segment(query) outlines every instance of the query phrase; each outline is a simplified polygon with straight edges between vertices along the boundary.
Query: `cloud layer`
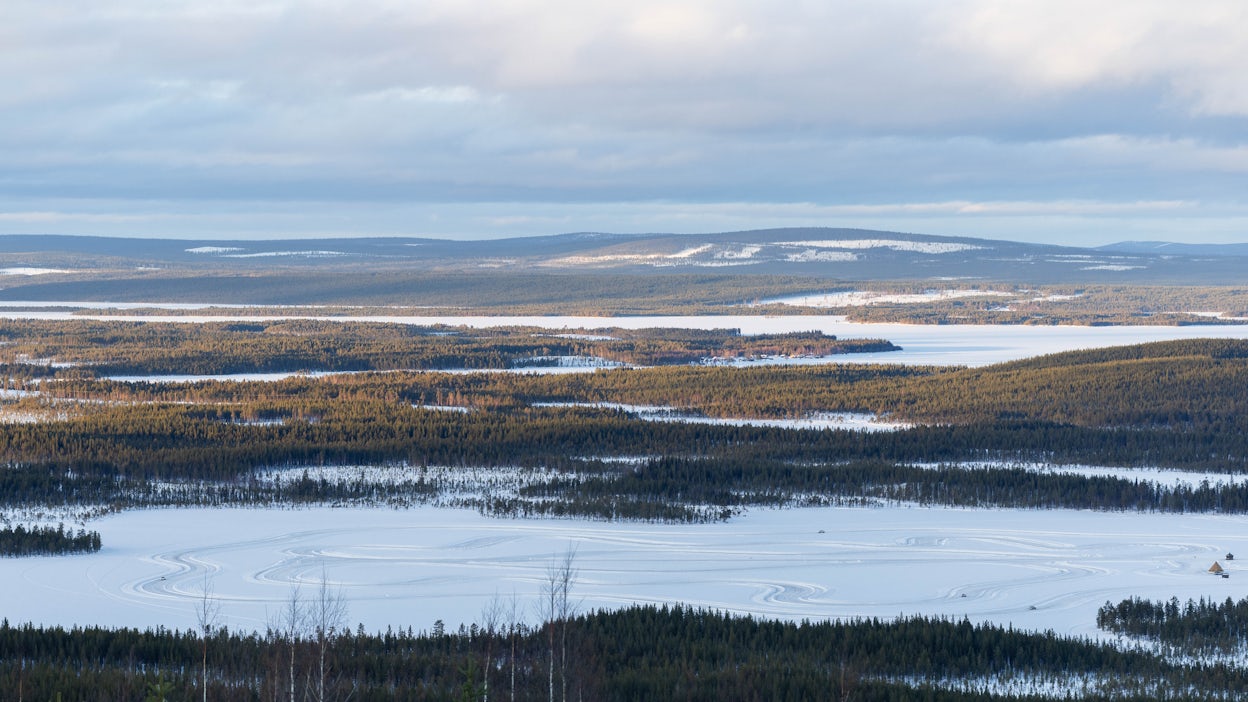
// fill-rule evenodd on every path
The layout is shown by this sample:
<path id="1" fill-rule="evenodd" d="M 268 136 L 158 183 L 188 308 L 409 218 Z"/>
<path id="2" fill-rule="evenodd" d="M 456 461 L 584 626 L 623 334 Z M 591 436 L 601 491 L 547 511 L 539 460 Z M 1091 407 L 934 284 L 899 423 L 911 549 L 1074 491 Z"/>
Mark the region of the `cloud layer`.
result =
<path id="1" fill-rule="evenodd" d="M 814 224 L 864 223 L 887 228 L 935 222 L 941 231 L 1084 241 L 1093 230 L 1106 242 L 1146 230 L 1185 239 L 1238 237 L 1248 166 L 1248 42 L 1248 7 L 1239 2 L 951 0 L 771 4 L 748 1 L 395 0 L 39 2 L 12 0 L 0 36 L 0 231 L 192 236 L 350 234 L 492 236 L 586 229 L 634 230 L 646 224 L 675 231 L 711 230 L 728 221 L 768 227 L 768 212 L 808 212 Z M 1028 233 L 1043 220 L 1055 225 L 1048 234 Z M 1000 231 L 980 232 L 989 217 Z"/>

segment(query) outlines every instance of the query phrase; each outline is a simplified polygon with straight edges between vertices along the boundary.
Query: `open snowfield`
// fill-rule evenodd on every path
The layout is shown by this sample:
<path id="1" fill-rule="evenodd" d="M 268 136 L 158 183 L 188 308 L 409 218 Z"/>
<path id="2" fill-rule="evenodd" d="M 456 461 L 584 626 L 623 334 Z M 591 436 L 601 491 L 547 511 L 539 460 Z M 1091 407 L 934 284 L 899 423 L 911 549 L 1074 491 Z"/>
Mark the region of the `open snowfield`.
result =
<path id="1" fill-rule="evenodd" d="M 251 322 L 294 318 L 333 321 L 366 321 L 426 326 L 443 325 L 489 328 L 511 326 L 531 326 L 556 331 L 625 328 L 737 329 L 746 334 L 818 331 L 845 339 L 886 339 L 901 347 L 901 351 L 827 356 L 816 359 L 788 359 L 788 363 L 895 363 L 921 365 L 985 365 L 1063 351 L 1177 339 L 1204 338 L 1229 338 L 1248 339 L 1248 325 L 1170 326 L 1114 326 L 1110 327 L 1058 326 L 946 325 L 875 324 L 848 322 L 843 316 L 819 315 L 768 316 L 764 315 L 594 317 L 549 316 L 370 316 L 331 317 L 299 313 L 293 309 L 289 315 L 102 315 L 80 314 L 64 309 L 29 309 L 33 306 L 108 309 L 112 303 L 34 303 L 0 302 L 0 319 L 103 319 L 123 321 L 157 321 L 190 322 L 220 321 Z M 207 305 L 181 305 L 125 303 L 111 309 L 132 309 L 145 306 L 169 310 L 202 308 Z"/>
<path id="2" fill-rule="evenodd" d="M 104 549 L 95 555 L 0 560 L 4 617 L 41 623 L 190 627 L 206 573 L 229 627 L 261 628 L 298 582 L 309 595 L 324 574 L 349 600 L 350 620 L 378 630 L 390 625 L 424 629 L 440 618 L 450 627 L 476 619 L 492 596 L 518 597 L 529 620 L 548 567 L 572 546 L 579 575 L 574 590 L 582 610 L 644 602 L 678 602 L 784 619 L 929 614 L 1095 636 L 1094 613 L 1099 604 L 1135 595 L 1156 599 L 1243 596 L 1248 573 L 1222 558 L 1228 550 L 1248 557 L 1248 517 L 1149 515 L 1071 511 L 970 510 L 897 506 L 873 508 L 812 508 L 755 511 L 724 524 L 686 525 L 488 518 L 466 510 L 429 507 L 408 510 L 319 508 L 302 510 L 192 509 L 138 511 L 111 516 L 92 524 L 102 532 Z M 1216 559 L 1233 574 L 1227 580 L 1205 573 Z"/>

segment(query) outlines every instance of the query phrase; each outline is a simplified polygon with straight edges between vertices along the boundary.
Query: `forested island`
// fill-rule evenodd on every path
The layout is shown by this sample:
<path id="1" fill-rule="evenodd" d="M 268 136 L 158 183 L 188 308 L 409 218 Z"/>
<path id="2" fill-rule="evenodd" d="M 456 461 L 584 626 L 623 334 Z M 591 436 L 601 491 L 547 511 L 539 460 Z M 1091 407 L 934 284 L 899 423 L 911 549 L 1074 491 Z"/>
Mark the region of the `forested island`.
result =
<path id="1" fill-rule="evenodd" d="M 19 525 L 0 528 L 0 556 L 59 555 L 77 553 L 91 553 L 99 551 L 102 546 L 99 532 L 82 529 L 75 531 L 67 530 L 62 523 L 55 528 L 48 526 L 31 526 Z"/>

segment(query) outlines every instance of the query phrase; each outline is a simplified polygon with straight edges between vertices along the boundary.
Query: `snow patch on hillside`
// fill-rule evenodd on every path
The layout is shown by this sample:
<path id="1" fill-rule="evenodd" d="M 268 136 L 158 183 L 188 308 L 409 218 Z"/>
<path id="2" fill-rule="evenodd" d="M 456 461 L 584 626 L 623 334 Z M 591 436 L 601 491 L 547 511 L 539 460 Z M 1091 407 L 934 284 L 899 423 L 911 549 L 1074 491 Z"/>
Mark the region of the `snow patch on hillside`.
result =
<path id="1" fill-rule="evenodd" d="M 847 239 L 843 240 L 806 240 L 775 243 L 781 246 L 844 249 L 862 249 L 885 248 L 893 250 L 927 254 L 943 254 L 974 250 L 981 250 L 986 247 L 971 244 L 951 242 L 927 242 L 885 239 Z"/>
<path id="2" fill-rule="evenodd" d="M 751 259 L 764 248 L 756 245 L 749 245 L 739 249 L 723 250 L 715 253 L 714 257 L 718 259 L 729 259 L 733 260 L 740 259 Z"/>
<path id="3" fill-rule="evenodd" d="M 224 254 L 242 251 L 245 249 L 237 247 L 204 246 L 185 249 L 185 253 L 200 254 Z"/>
<path id="4" fill-rule="evenodd" d="M 866 291 L 850 291 L 780 298 L 766 301 L 762 304 L 775 303 L 796 306 L 827 308 L 868 306 L 878 304 L 921 304 L 953 299 L 979 297 L 1012 297 L 1011 293 L 995 291 L 947 289 L 943 290 L 928 290 L 921 293 L 903 294 Z"/>
<path id="5" fill-rule="evenodd" d="M 45 268 L 33 267 L 10 267 L 8 268 L 0 268 L 0 275 L 8 275 L 33 276 L 49 274 L 67 273 L 71 271 L 60 269 Z"/>
<path id="6" fill-rule="evenodd" d="M 250 253 L 241 254 L 237 253 L 227 254 L 223 257 L 232 258 L 249 258 L 272 257 L 330 257 L 343 256 L 348 255 L 344 252 L 329 250 L 306 250 L 304 251 L 277 251 Z"/>
<path id="7" fill-rule="evenodd" d="M 799 263 L 820 262 L 850 262 L 858 260 L 858 255 L 853 253 L 840 251 L 818 251 L 814 249 L 807 249 L 802 252 L 787 254 L 784 259 L 789 262 Z"/>

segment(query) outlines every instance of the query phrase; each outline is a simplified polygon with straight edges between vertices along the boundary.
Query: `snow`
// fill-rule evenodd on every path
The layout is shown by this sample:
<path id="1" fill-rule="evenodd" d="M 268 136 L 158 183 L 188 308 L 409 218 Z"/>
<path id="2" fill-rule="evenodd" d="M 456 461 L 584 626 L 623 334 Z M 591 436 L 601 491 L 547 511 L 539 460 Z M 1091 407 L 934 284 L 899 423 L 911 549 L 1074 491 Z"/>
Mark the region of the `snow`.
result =
<path id="1" fill-rule="evenodd" d="M 946 289 L 948 290 L 930 290 L 914 294 L 897 294 L 866 291 L 852 291 L 787 297 L 763 301 L 759 304 L 768 304 L 775 303 L 788 305 L 826 308 L 867 306 L 877 304 L 922 304 L 945 300 L 976 297 L 995 296 L 1013 297 L 1011 293 L 981 290 Z"/>
<path id="2" fill-rule="evenodd" d="M 419 405 L 413 405 L 414 408 L 430 411 L 450 412 L 466 414 L 472 412 L 471 408 L 466 406 L 452 405 L 423 404 Z"/>
<path id="3" fill-rule="evenodd" d="M 390 625 L 428 628 L 438 618 L 453 626 L 476 619 L 491 597 L 516 595 L 525 605 L 536 600 L 548 565 L 573 546 L 580 575 L 573 589 L 583 611 L 639 603 L 683 603 L 788 620 L 867 616 L 938 615 L 1095 637 L 1095 611 L 1102 603 L 1134 596 L 1156 599 L 1240 596 L 1242 575 L 1230 561 L 1231 579 L 1213 578 L 1204 571 L 1227 551 L 1248 553 L 1248 517 L 1106 513 L 1080 511 L 968 510 L 895 506 L 759 510 L 726 523 L 692 525 L 486 518 L 472 511 L 432 507 L 280 510 L 195 508 L 137 511 L 107 516 L 89 525 L 102 533 L 104 549 L 95 555 L 0 560 L 9 620 L 66 625 L 190 626 L 206 572 L 231 628 L 261 628 L 297 582 L 307 590 L 325 573 L 349 601 L 350 619 L 373 631 Z"/>
<path id="4" fill-rule="evenodd" d="M 224 254 L 224 257 L 231 258 L 286 257 L 326 257 L 343 256 L 348 255 L 343 252 L 330 250 L 303 250 L 299 251 L 277 251 L 250 253 L 242 254 L 238 253 Z"/>
<path id="5" fill-rule="evenodd" d="M 796 429 L 845 429 L 861 431 L 893 431 L 908 428 L 910 424 L 883 420 L 873 414 L 842 412 L 815 413 L 807 417 L 786 419 L 740 418 L 726 418 L 692 415 L 670 406 L 635 405 L 609 402 L 539 402 L 532 405 L 536 407 L 579 407 L 620 410 L 642 420 L 650 421 L 729 426 L 751 426 Z"/>
<path id="6" fill-rule="evenodd" d="M 814 249 L 808 249 L 801 252 L 788 254 L 785 256 L 785 260 L 789 262 L 801 263 L 818 262 L 850 262 L 858 260 L 857 254 L 841 251 L 818 251 Z"/>
<path id="7" fill-rule="evenodd" d="M 193 383 L 214 381 L 225 382 L 276 382 L 296 377 L 320 378 L 333 375 L 356 374 L 368 371 L 289 371 L 287 372 L 227 373 L 221 374 L 161 374 L 139 375 L 117 375 L 105 376 L 101 379 L 116 382 L 139 383 Z"/>
<path id="8" fill-rule="evenodd" d="M 715 258 L 736 260 L 739 259 L 751 259 L 764 248 L 756 245 L 746 245 L 738 250 L 723 250 L 716 253 Z"/>
<path id="9" fill-rule="evenodd" d="M 692 257 L 705 252 L 712 248 L 712 244 L 705 244 L 699 246 L 686 248 L 676 253 L 667 255 L 665 258 L 672 259 L 683 259 Z"/>
<path id="10" fill-rule="evenodd" d="M 7 268 L 0 268 L 0 275 L 10 275 L 35 276 L 49 274 L 68 273 L 68 270 L 36 267 L 9 267 Z"/>
<path id="11" fill-rule="evenodd" d="M 609 335 L 594 334 L 570 333 L 552 334 L 552 337 L 572 340 L 595 341 L 609 341 L 618 340 L 614 337 Z"/>
<path id="12" fill-rule="evenodd" d="M 843 240 L 811 240 L 780 242 L 775 243 L 782 246 L 847 249 L 860 249 L 887 248 L 892 250 L 913 252 L 927 254 L 941 254 L 983 249 L 984 247 L 976 245 L 950 242 L 928 242 L 882 239 L 847 239 Z"/>
<path id="13" fill-rule="evenodd" d="M 1146 266 L 1138 265 L 1116 264 L 1098 264 L 1100 265 L 1086 266 L 1081 268 L 1081 270 L 1123 271 L 1142 269 L 1146 268 Z"/>
<path id="14" fill-rule="evenodd" d="M 244 249 L 237 247 L 205 246 L 184 249 L 186 253 L 199 254 L 216 254 L 229 253 L 243 251 Z"/>
<path id="15" fill-rule="evenodd" d="M 593 356 L 533 356 L 513 359 L 513 363 L 519 364 L 508 370 L 569 369 L 605 369 L 626 367 L 624 363 Z"/>

